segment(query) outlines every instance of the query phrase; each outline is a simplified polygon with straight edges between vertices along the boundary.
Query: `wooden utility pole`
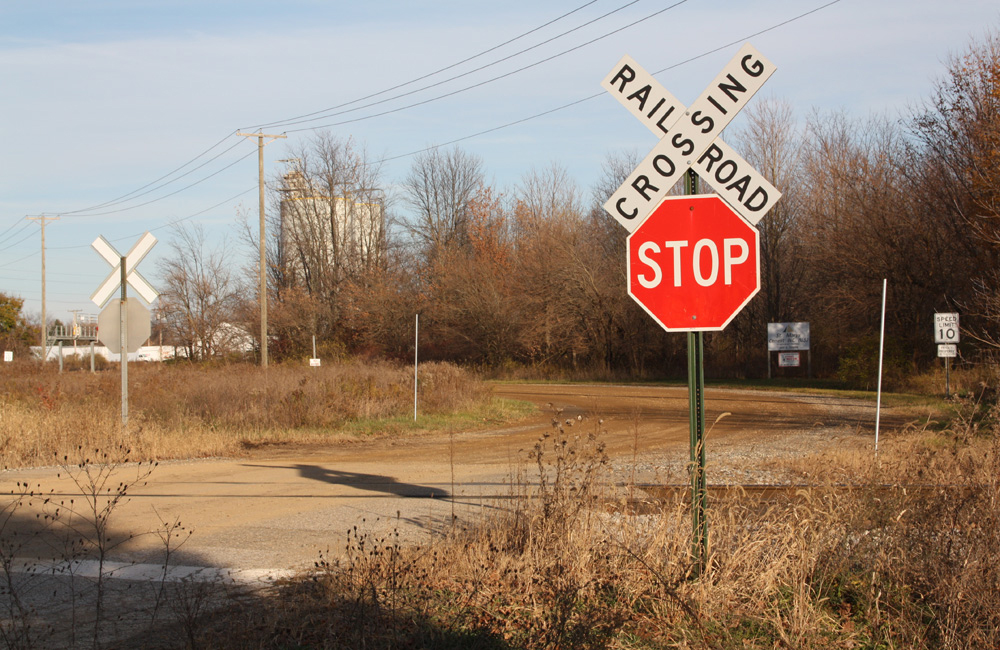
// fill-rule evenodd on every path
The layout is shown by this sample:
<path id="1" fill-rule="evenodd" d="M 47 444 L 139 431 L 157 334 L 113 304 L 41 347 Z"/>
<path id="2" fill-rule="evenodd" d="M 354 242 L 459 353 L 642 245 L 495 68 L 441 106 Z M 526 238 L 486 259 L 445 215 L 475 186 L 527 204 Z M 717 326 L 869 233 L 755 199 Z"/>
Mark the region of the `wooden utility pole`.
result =
<path id="1" fill-rule="evenodd" d="M 265 195 L 263 154 L 264 138 L 272 138 L 269 142 L 280 138 L 286 138 L 286 135 L 272 135 L 260 133 L 249 133 L 237 132 L 238 136 L 258 138 L 259 195 L 259 254 L 260 258 L 259 265 L 259 286 L 261 321 L 261 330 L 260 334 L 261 346 L 261 367 L 266 369 L 268 365 L 267 316 L 266 265 L 265 229 Z"/>
<path id="2" fill-rule="evenodd" d="M 41 228 L 41 327 L 41 358 L 43 365 L 47 358 L 47 335 L 46 312 L 46 269 L 45 246 L 45 225 L 46 221 L 54 221 L 59 219 L 59 217 L 50 217 L 43 214 L 35 216 L 26 216 L 28 220 L 39 221 Z"/>

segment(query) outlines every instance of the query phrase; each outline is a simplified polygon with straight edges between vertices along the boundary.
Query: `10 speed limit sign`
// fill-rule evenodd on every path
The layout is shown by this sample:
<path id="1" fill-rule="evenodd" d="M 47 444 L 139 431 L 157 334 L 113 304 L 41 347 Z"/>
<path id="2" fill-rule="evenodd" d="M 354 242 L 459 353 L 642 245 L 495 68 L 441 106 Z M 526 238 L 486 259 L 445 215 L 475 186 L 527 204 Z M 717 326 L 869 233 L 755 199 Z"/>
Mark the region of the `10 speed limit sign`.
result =
<path id="1" fill-rule="evenodd" d="M 953 344 L 958 343 L 960 339 L 959 332 L 959 313 L 935 313 L 934 318 L 934 331 L 935 343 L 942 344 Z"/>

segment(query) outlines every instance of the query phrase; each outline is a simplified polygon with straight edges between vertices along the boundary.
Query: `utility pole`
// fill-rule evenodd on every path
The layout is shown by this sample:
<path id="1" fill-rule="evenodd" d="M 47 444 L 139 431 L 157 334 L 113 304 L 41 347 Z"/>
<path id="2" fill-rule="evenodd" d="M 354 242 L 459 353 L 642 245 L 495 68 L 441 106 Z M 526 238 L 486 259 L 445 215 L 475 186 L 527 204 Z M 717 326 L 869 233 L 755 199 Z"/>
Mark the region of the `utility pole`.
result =
<path id="1" fill-rule="evenodd" d="M 41 228 L 41 287 L 42 291 L 41 298 L 41 358 L 43 366 L 47 358 L 47 334 L 46 311 L 46 269 L 45 246 L 45 225 L 46 221 L 54 221 L 59 219 L 59 217 L 49 217 L 43 214 L 35 216 L 26 216 L 28 220 L 39 221 Z"/>
<path id="2" fill-rule="evenodd" d="M 260 258 L 259 265 L 259 286 L 261 321 L 261 367 L 266 369 L 268 365 L 267 314 L 266 267 L 265 224 L 265 198 L 263 150 L 265 144 L 264 138 L 271 138 L 270 142 L 276 139 L 288 137 L 284 135 L 271 135 L 260 133 L 245 133 L 237 131 L 238 136 L 258 138 L 259 195 L 259 254 Z"/>

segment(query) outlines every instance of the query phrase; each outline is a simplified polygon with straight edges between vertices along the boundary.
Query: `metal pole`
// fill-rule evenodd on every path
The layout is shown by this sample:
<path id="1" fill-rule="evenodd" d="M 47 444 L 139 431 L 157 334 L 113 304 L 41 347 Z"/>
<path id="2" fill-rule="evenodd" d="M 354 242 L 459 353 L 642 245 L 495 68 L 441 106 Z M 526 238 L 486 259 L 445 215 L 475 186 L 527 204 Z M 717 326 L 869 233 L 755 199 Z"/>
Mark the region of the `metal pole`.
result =
<path id="1" fill-rule="evenodd" d="M 127 330 L 128 326 L 126 257 L 122 256 L 120 260 L 121 286 L 120 313 L 120 335 L 119 339 L 121 360 L 121 415 L 123 427 L 127 425 L 128 415 L 128 384 L 127 357 L 128 351 Z"/>
<path id="2" fill-rule="evenodd" d="M 950 358 L 946 357 L 945 356 L 946 378 L 946 398 L 950 397 Z"/>
<path id="3" fill-rule="evenodd" d="M 705 512 L 707 501 L 707 490 L 705 472 L 705 455 L 704 432 L 705 421 L 704 404 L 704 332 L 688 332 L 688 343 L 689 413 L 692 521 L 692 554 L 695 564 L 696 575 L 700 575 L 704 569 L 707 559 L 707 522 Z"/>
<path id="4" fill-rule="evenodd" d="M 417 373 L 418 369 L 418 355 L 419 333 L 419 314 L 415 314 L 415 342 L 414 365 L 414 421 L 418 420 L 417 419 L 418 387 L 418 377 Z"/>
<path id="5" fill-rule="evenodd" d="M 882 384 L 883 359 L 884 355 L 884 339 L 885 323 L 886 305 L 887 279 L 883 279 L 883 286 L 881 318 L 880 338 L 878 372 L 877 407 L 876 412 L 875 435 L 875 445 L 874 450 L 877 456 L 878 448 L 880 421 L 880 415 Z"/>
<path id="6" fill-rule="evenodd" d="M 706 514 L 707 502 L 707 489 L 705 471 L 706 462 L 704 433 L 705 428 L 704 385 L 704 332 L 688 332 L 688 371 L 691 481 L 692 525 L 692 554 L 695 565 L 695 575 L 701 575 L 707 563 L 708 551 L 708 535 Z M 685 194 L 690 195 L 697 194 L 699 190 L 698 176 L 690 169 L 685 176 Z"/>
<path id="7" fill-rule="evenodd" d="M 43 365 L 47 361 L 48 345 L 48 341 L 46 317 L 46 267 L 45 244 L 45 222 L 46 218 L 43 214 L 40 219 L 41 229 L 41 286 L 42 290 L 41 303 L 41 329 L 42 351 L 42 359 Z"/>

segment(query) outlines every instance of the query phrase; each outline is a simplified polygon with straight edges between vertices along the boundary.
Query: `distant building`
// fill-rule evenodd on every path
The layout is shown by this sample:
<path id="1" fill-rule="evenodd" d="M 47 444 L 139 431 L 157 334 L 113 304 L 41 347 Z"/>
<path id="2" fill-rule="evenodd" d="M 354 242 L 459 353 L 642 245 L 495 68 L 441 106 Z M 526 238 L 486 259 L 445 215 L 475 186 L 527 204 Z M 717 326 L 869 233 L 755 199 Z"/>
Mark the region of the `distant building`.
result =
<path id="1" fill-rule="evenodd" d="M 372 189 L 343 187 L 340 195 L 335 195 L 334 188 L 318 189 L 301 172 L 293 171 L 283 176 L 283 195 L 280 205 L 280 261 L 287 285 L 305 285 L 309 287 L 318 282 L 338 280 L 379 263 L 384 252 L 385 222 L 383 201 L 376 200 Z"/>

